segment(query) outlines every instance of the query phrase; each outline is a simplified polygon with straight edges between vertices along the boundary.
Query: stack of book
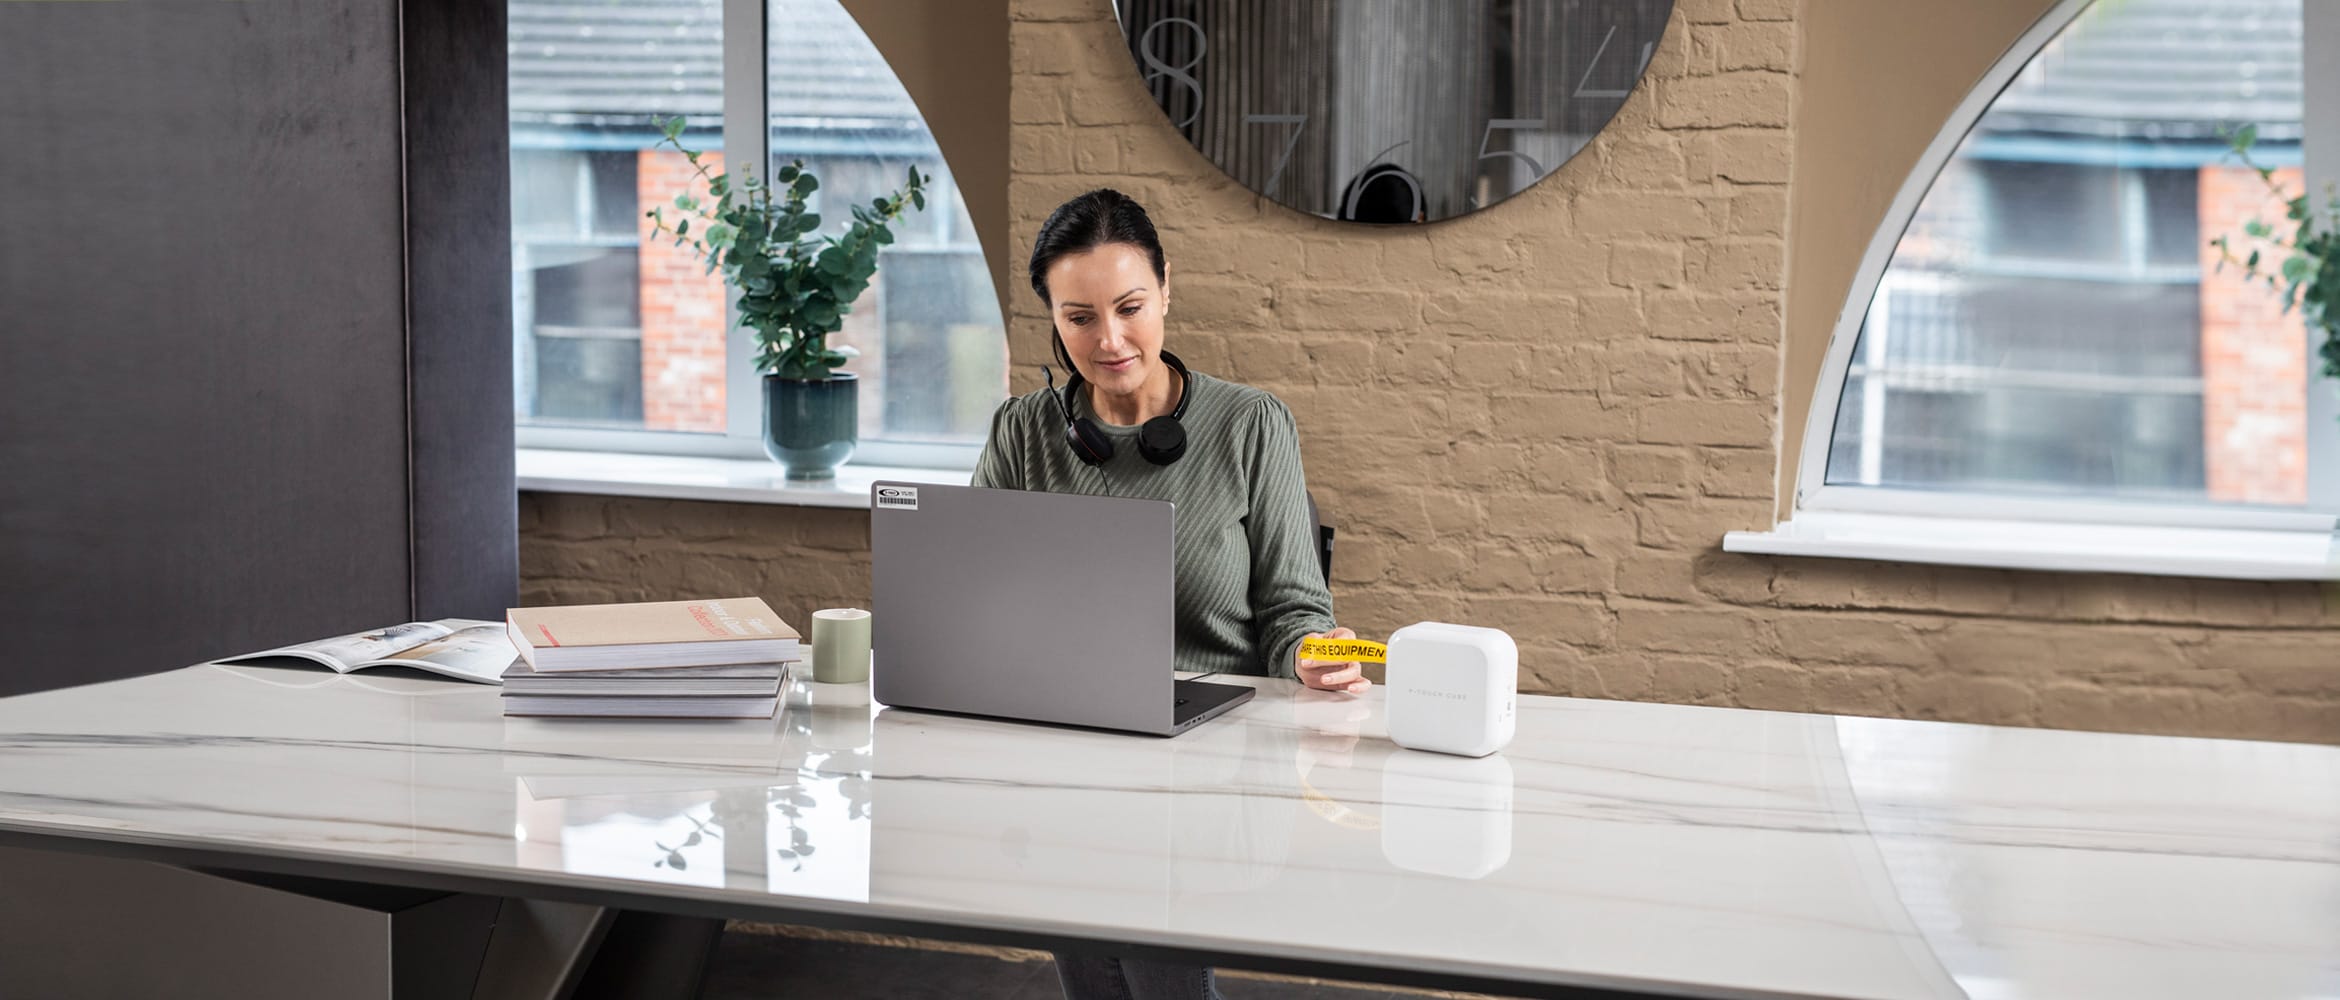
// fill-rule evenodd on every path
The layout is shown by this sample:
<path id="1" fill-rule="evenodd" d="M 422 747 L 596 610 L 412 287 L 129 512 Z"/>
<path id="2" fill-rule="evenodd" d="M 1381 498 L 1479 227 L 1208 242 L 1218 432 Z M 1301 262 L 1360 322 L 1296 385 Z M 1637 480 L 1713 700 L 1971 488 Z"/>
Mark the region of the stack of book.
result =
<path id="1" fill-rule="evenodd" d="M 791 664 L 803 659 L 798 634 L 757 597 L 710 600 L 511 609 L 505 631 L 521 655 L 503 674 L 502 706 L 506 716 L 689 718 L 772 718 Z"/>

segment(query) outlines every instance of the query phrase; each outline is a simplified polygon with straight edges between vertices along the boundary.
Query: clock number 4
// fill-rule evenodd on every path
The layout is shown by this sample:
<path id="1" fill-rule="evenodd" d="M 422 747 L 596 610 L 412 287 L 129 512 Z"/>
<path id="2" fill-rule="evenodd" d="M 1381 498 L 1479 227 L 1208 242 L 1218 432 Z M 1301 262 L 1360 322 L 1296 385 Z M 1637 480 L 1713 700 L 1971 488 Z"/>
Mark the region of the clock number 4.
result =
<path id="1" fill-rule="evenodd" d="M 1611 25 L 1596 50 L 1577 86 L 1572 93 L 1571 97 L 1624 99 L 1629 96 L 1629 91 L 1622 89 L 1587 89 L 1587 85 L 1618 30 L 1617 25 Z M 1635 79 L 1644 71 L 1654 52 L 1654 41 L 1642 45 L 1639 62 L 1635 69 Z"/>

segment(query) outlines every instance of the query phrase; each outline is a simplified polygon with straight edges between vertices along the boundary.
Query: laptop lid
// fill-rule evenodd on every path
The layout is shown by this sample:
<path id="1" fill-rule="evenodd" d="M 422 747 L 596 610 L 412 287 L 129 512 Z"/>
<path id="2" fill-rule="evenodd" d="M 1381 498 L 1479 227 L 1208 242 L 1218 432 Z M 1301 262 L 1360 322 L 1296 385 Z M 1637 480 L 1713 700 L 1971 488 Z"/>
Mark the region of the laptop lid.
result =
<path id="1" fill-rule="evenodd" d="M 1174 732 L 1174 505 L 1163 501 L 880 481 L 873 486 L 871 539 L 873 557 L 872 694 L 882 704 L 1166 735 Z"/>

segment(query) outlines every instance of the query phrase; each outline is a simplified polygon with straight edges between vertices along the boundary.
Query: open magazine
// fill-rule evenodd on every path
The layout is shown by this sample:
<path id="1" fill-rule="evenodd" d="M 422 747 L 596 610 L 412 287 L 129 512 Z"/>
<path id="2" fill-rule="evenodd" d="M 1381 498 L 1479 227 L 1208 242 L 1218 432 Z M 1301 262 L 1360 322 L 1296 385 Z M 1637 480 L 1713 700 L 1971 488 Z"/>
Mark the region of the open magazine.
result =
<path id="1" fill-rule="evenodd" d="M 290 659 L 323 665 L 341 674 L 374 667 L 403 667 L 480 683 L 500 685 L 503 672 L 519 657 L 501 622 L 464 619 L 442 619 L 429 622 L 411 622 L 380 629 L 329 638 L 213 661 L 222 664 L 249 664 Z"/>

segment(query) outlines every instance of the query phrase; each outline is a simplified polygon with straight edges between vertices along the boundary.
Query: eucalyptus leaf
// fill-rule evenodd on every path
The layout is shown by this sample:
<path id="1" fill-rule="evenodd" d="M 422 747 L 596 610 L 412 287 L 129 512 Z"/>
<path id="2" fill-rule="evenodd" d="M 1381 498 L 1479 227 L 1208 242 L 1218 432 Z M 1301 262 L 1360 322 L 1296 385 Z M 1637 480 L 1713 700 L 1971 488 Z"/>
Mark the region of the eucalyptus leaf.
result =
<path id="1" fill-rule="evenodd" d="M 669 220 L 658 205 L 645 213 L 662 233 L 672 233 L 676 247 L 694 251 L 710 273 L 719 271 L 734 294 L 740 327 L 750 331 L 756 370 L 804 378 L 826 378 L 835 367 L 859 355 L 849 345 L 827 346 L 826 337 L 839 329 L 852 301 L 867 290 L 877 270 L 878 249 L 894 241 L 886 222 L 900 216 L 906 203 L 925 207 L 921 187 L 928 178 L 909 168 L 904 187 L 865 206 L 849 203 L 855 223 L 839 238 L 819 236 L 821 216 L 807 209 L 807 197 L 819 190 L 819 179 L 798 160 L 774 170 L 770 182 L 747 171 L 711 173 L 699 153 L 680 144 L 686 125 L 680 118 L 656 119 L 663 138 L 660 143 L 686 155 L 708 181 L 706 199 L 688 190 L 674 197 L 672 207 L 695 218 Z M 700 223 L 695 239 L 690 228 L 694 220 Z"/>

